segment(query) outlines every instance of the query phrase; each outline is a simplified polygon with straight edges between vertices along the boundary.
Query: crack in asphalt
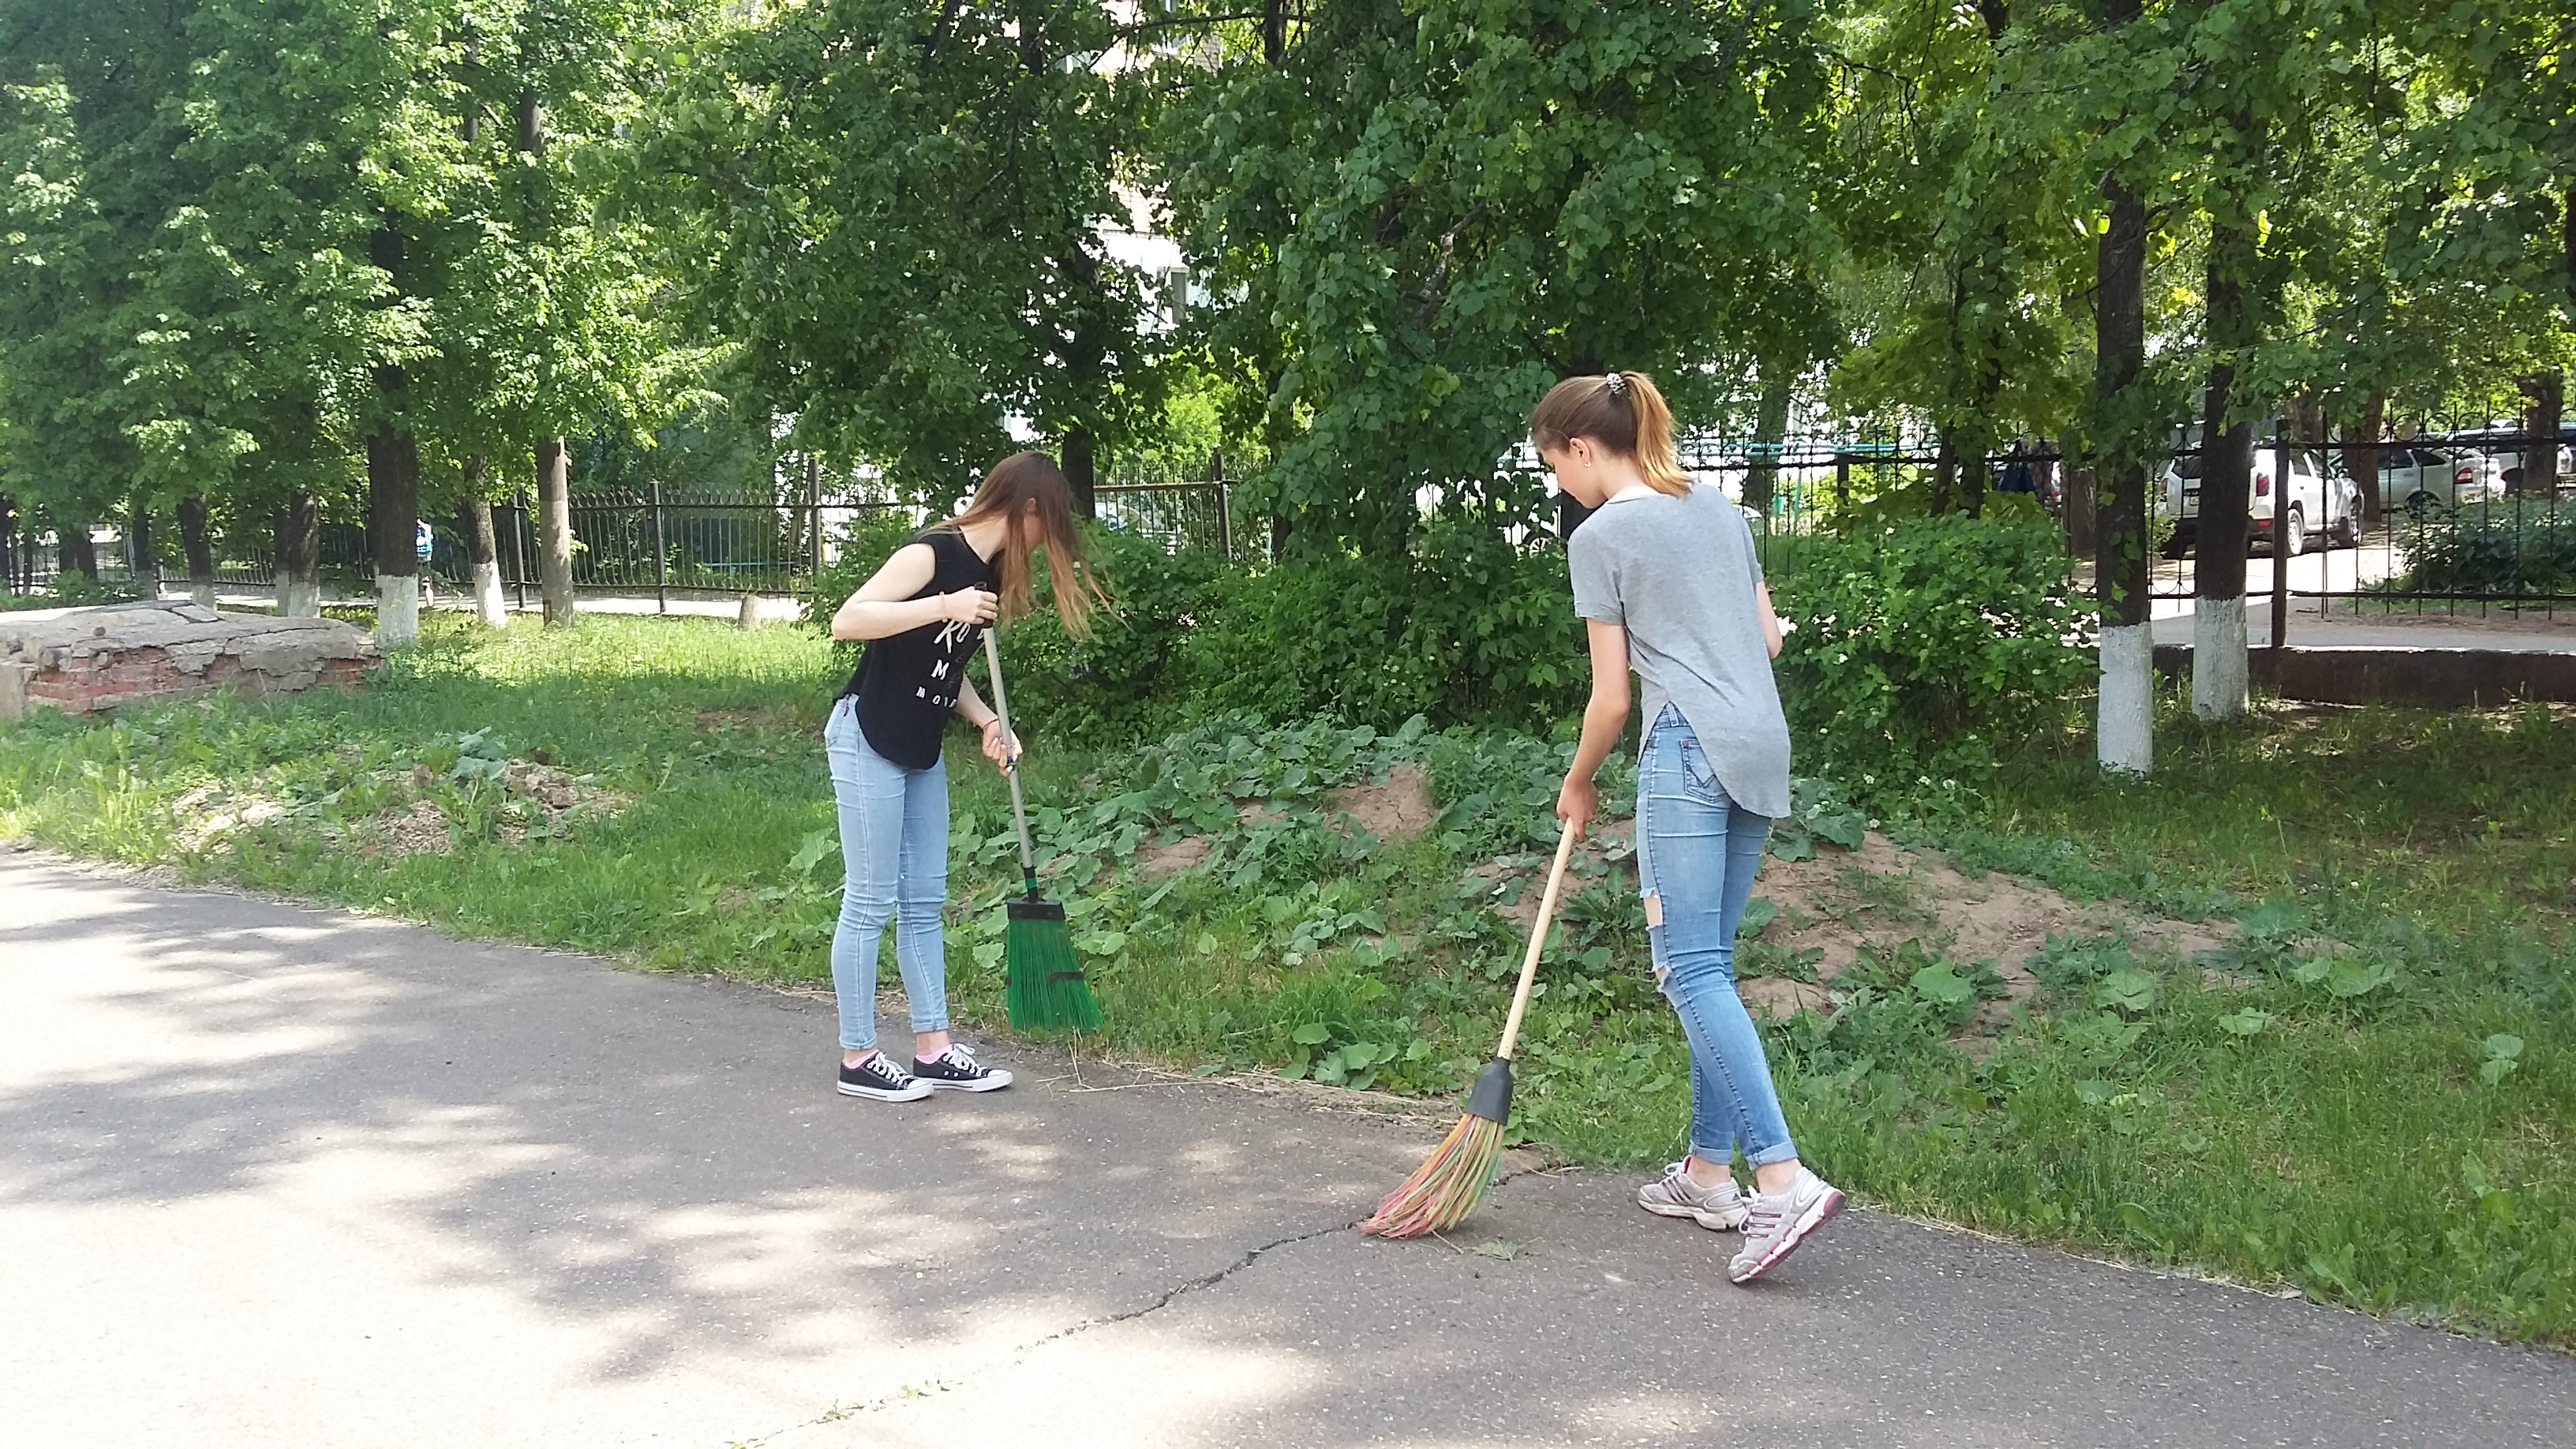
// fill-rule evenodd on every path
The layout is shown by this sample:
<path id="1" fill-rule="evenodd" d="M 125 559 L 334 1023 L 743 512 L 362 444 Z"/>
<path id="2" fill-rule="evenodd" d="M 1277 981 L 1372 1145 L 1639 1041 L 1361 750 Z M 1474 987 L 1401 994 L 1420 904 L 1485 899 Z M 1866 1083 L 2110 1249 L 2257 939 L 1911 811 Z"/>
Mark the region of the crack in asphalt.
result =
<path id="1" fill-rule="evenodd" d="M 909 1399 L 956 1391 L 1001 1370 L 1018 1366 L 1041 1348 L 1099 1328 L 1144 1319 L 1190 1294 L 1220 1284 L 1275 1251 L 1357 1228 L 1356 1222 L 1340 1222 L 1291 1234 L 1251 1247 L 1227 1265 L 1176 1284 L 1145 1303 L 1123 1312 L 1084 1319 L 1011 1349 L 1004 1361 L 970 1371 L 961 1380 L 931 1380 L 927 1386 L 907 1385 L 894 1393 L 851 1404 L 837 1404 L 814 1418 L 753 1438 L 728 1441 L 724 1449 L 755 1449 L 785 1435 L 885 1409 Z M 1488 1189 L 1488 1197 L 1516 1179 L 1547 1173 L 1545 1167 L 1525 1166 L 1500 1170 Z"/>
<path id="2" fill-rule="evenodd" d="M 757 1437 L 727 1441 L 724 1449 L 756 1449 L 787 1434 L 849 1419 L 912 1399 L 963 1389 L 972 1381 L 1023 1363 L 1040 1348 L 1103 1327 L 1135 1321 L 1152 1315 L 1191 1293 L 1216 1285 L 1252 1266 L 1270 1252 L 1354 1229 L 1355 1223 L 1341 1222 L 1296 1233 L 1254 1246 L 1225 1266 L 1175 1284 L 1144 1304 L 1118 1313 L 1086 1318 L 1011 1349 L 1005 1361 L 970 1371 L 964 1379 L 931 1381 L 927 1387 L 908 1385 L 894 1393 L 852 1404 L 836 1404 L 816 1417 Z"/>

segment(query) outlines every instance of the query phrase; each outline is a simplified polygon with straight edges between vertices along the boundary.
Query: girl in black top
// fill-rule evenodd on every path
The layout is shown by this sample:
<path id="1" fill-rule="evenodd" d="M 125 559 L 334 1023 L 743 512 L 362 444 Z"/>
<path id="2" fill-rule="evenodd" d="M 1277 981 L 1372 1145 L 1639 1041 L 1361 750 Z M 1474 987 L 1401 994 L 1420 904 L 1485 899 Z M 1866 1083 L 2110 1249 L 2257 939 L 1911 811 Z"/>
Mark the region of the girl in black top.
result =
<path id="1" fill-rule="evenodd" d="M 1052 458 L 1026 451 L 994 466 L 962 516 L 916 535 L 838 609 L 830 626 L 835 639 L 869 641 L 860 663 L 832 708 L 825 731 L 847 878 L 831 952 L 843 1052 L 839 1091 L 888 1102 L 918 1100 L 941 1088 L 984 1092 L 1009 1085 L 1009 1073 L 984 1067 L 949 1037 L 940 913 L 945 903 L 948 817 L 941 739 L 950 716 L 961 716 L 981 732 L 983 754 L 1002 765 L 1020 751 L 964 674 L 987 626 L 1027 614 L 1032 608 L 1032 555 L 1042 546 L 1049 556 L 1055 607 L 1069 633 L 1085 638 L 1090 610 L 1100 597 L 1073 524 L 1070 487 Z M 909 1070 L 877 1050 L 874 1009 L 879 939 L 891 916 L 915 1039 Z"/>

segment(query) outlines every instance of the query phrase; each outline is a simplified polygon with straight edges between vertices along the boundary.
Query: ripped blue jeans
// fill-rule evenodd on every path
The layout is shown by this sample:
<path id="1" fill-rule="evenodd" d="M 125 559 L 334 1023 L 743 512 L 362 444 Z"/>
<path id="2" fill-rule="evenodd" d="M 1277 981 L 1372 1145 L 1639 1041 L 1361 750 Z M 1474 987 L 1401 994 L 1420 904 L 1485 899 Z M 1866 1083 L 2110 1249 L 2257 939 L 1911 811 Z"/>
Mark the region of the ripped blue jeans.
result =
<path id="1" fill-rule="evenodd" d="M 1682 1026 L 1691 1057 L 1692 1107 L 1690 1153 L 1704 1162 L 1726 1165 L 1739 1150 L 1756 1167 L 1797 1157 L 1758 1032 L 1737 993 L 1733 962 L 1735 936 L 1764 852 L 1771 820 L 1738 807 L 1717 781 L 1690 725 L 1678 709 L 1668 704 L 1647 734 L 1640 757 L 1637 816 L 1637 857 L 1655 973 Z"/>

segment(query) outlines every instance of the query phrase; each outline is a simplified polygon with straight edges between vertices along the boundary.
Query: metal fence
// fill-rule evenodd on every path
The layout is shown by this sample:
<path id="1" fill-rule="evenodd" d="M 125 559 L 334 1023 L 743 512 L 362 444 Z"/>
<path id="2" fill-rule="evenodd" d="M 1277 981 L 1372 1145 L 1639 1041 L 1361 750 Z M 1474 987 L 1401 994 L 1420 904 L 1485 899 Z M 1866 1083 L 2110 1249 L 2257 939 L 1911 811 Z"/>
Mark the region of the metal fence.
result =
<path id="1" fill-rule="evenodd" d="M 2354 479 L 2352 443 L 2302 448 L 2268 436 L 2258 446 L 2248 595 L 2277 595 L 2276 613 L 2560 613 L 2576 606 L 2576 428 L 2560 438 L 2552 487 L 2520 464 L 2546 444 L 2509 427 L 2420 430 L 2378 442 L 2374 479 Z M 1947 459 L 1921 430 L 1809 428 L 1776 441 L 1703 435 L 1685 441 L 1685 468 L 1753 509 L 1768 569 L 1794 570 L 1803 540 L 1919 494 L 1946 467 L 1958 502 L 1977 489 L 1995 506 L 2045 509 L 2067 527 L 2079 574 L 2090 577 L 2082 504 L 2087 476 L 2051 439 L 2023 439 L 1985 458 Z M 864 518 L 890 515 L 911 527 L 921 511 L 881 500 L 780 496 L 789 490 L 664 498 L 658 489 L 582 493 L 572 500 L 575 588 L 596 593 L 675 595 L 797 594 Z M 1153 479 L 1138 468 L 1114 468 L 1095 492 L 1100 521 L 1175 551 L 1204 550 L 1244 564 L 1269 556 L 1270 520 L 1241 508 L 1237 483 L 1212 459 L 1207 479 Z M 2193 596 L 2198 562 L 2193 534 L 2201 471 L 2197 429 L 2184 428 L 2148 472 L 2152 528 L 2160 549 L 2150 572 L 2157 611 L 2176 612 Z M 536 591 L 538 520 L 525 496 L 494 509 L 503 584 L 523 601 Z M 53 538 L 17 521 L 0 536 L 0 574 L 14 593 L 49 588 L 58 562 Z M 326 521 L 320 542 L 324 576 L 362 591 L 373 570 L 362 527 Z M 274 586 L 266 539 L 225 538 L 217 580 L 236 587 Z M 431 579 L 459 587 L 470 575 L 465 537 L 451 519 L 435 521 Z M 130 582 L 136 571 L 113 530 L 98 545 L 103 583 Z M 2277 511 L 2285 525 L 2276 569 L 2270 519 Z"/>

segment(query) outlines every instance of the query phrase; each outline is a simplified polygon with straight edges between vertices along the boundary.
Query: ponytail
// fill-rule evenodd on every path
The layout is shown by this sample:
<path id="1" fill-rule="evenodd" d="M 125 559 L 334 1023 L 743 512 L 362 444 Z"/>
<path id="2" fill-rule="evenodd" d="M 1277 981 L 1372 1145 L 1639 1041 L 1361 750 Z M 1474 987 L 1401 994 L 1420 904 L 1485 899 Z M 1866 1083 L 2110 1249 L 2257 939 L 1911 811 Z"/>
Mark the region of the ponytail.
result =
<path id="1" fill-rule="evenodd" d="M 1570 378 L 1555 385 L 1532 411 L 1529 422 L 1531 438 L 1542 450 L 1560 450 L 1576 437 L 1588 437 L 1613 455 L 1634 459 L 1645 482 L 1660 493 L 1679 498 L 1691 492 L 1692 480 L 1680 466 L 1668 405 L 1649 375 L 1631 371 L 1616 371 L 1604 375 Z"/>

